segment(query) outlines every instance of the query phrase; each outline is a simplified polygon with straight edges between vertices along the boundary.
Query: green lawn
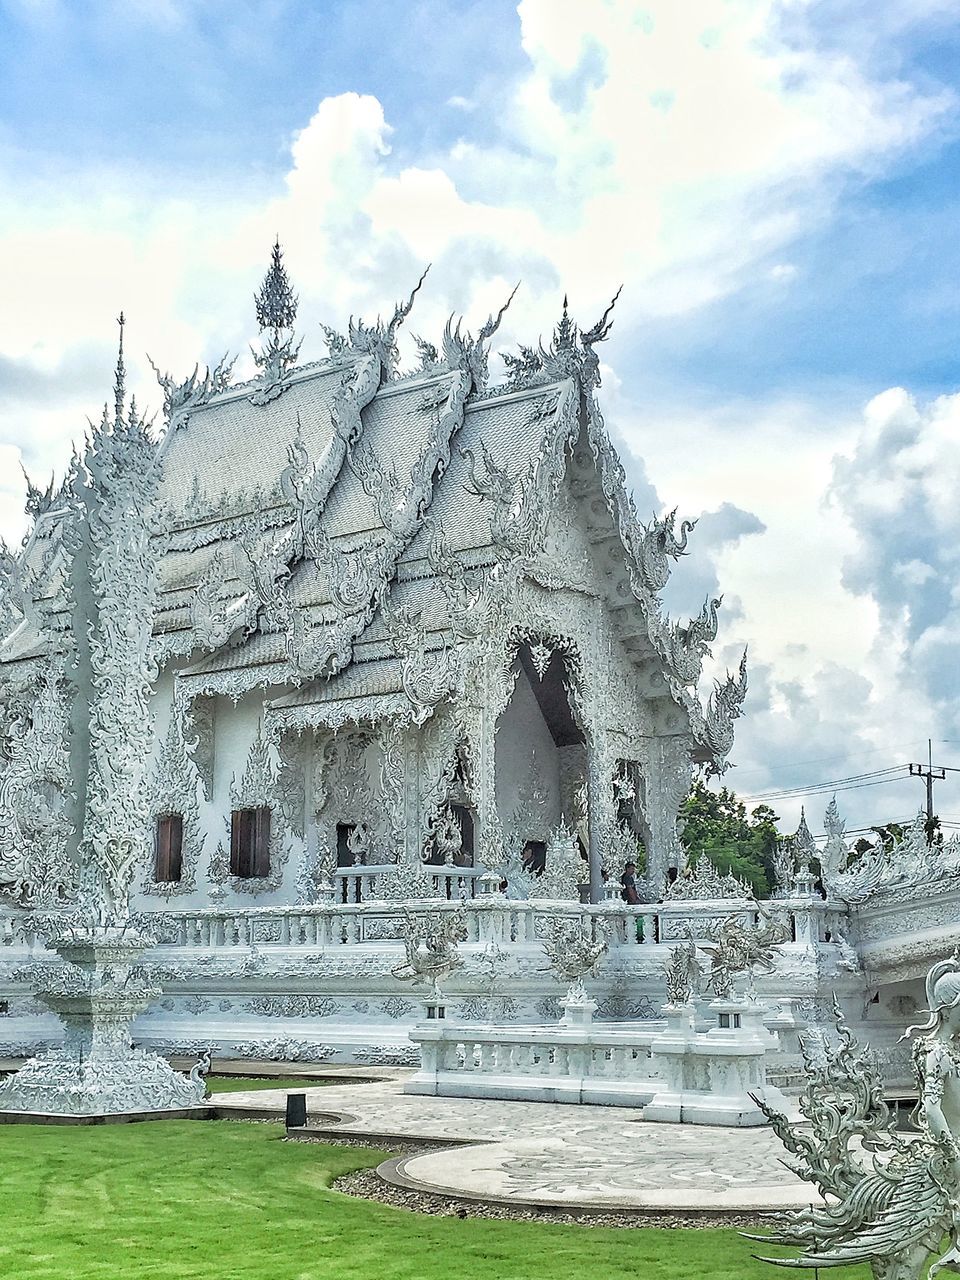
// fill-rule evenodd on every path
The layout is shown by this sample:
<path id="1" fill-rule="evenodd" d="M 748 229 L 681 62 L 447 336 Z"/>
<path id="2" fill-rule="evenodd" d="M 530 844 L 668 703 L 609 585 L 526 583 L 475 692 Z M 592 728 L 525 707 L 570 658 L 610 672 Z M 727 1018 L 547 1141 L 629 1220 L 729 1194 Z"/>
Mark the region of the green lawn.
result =
<path id="1" fill-rule="evenodd" d="M 329 1191 L 330 1180 L 343 1172 L 380 1163 L 384 1152 L 280 1141 L 282 1127 L 234 1122 L 168 1121 L 94 1127 L 0 1126 L 0 1276 L 5 1280 L 452 1280 L 687 1280 L 749 1280 L 750 1276 L 776 1280 L 777 1270 L 751 1259 L 754 1246 L 731 1230 L 621 1230 L 452 1218 L 413 1214 Z M 832 1271 L 832 1280 L 866 1278 L 866 1269 Z"/>
<path id="2" fill-rule="evenodd" d="M 251 1090 L 281 1089 L 296 1091 L 308 1088 L 321 1087 L 328 1082 L 322 1079 L 276 1078 L 250 1078 L 230 1076 L 207 1076 L 206 1081 L 207 1093 L 237 1092 Z M 342 1083 L 342 1081 L 333 1081 L 333 1083 Z"/>

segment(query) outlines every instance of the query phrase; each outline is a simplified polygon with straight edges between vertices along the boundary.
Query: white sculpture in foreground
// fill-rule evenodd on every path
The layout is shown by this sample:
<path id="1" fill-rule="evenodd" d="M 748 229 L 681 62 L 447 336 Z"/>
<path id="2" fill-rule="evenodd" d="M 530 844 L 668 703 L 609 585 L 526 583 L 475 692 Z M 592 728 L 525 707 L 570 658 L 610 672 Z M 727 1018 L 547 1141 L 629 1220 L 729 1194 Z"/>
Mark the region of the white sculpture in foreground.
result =
<path id="1" fill-rule="evenodd" d="M 64 602 L 73 614 L 70 640 L 51 631 L 50 645 L 66 647 L 57 657 L 74 695 L 74 749 L 71 754 L 71 781 L 76 809 L 74 836 L 80 909 L 61 923 L 50 944 L 64 963 L 36 963 L 30 975 L 36 994 L 61 1020 L 65 1029 L 64 1047 L 36 1056 L 0 1087 L 0 1109 L 46 1114 L 87 1115 L 179 1109 L 199 1104 L 205 1090 L 198 1070 L 185 1079 L 157 1055 L 131 1048 L 131 1022 L 160 992 L 133 963 L 154 940 L 132 927 L 128 903 L 134 869 L 146 854 L 147 776 L 152 743 L 148 651 L 151 636 L 157 561 L 151 518 L 159 482 L 157 447 L 133 403 L 125 405 L 122 335 L 115 387 L 115 412 L 112 422 L 105 406 L 102 422 L 93 429 L 82 459 L 75 459 L 69 486 L 70 518 L 61 544 Z"/>
<path id="2" fill-rule="evenodd" d="M 802 1254 L 785 1265 L 815 1269 L 868 1261 L 876 1280 L 919 1280 L 929 1254 L 940 1254 L 927 1273 L 930 1278 L 943 1270 L 960 1274 L 960 954 L 932 966 L 926 978 L 929 1020 L 905 1033 L 921 1032 L 913 1047 L 919 1098 L 914 1116 L 920 1135 L 915 1137 L 897 1132 L 869 1051 L 856 1046 L 838 1007 L 835 1014 L 839 1043 L 828 1046 L 822 1036 L 813 1038 L 805 1053 L 810 1080 L 800 1106 L 809 1126 L 800 1127 L 773 1109 L 764 1108 L 792 1158 L 790 1167 L 829 1198 L 827 1204 L 792 1214 L 789 1224 L 766 1241 L 802 1247 Z M 941 1252 L 943 1236 L 949 1233 L 950 1247 Z"/>
<path id="3" fill-rule="evenodd" d="M 65 962 L 56 966 L 37 966 L 36 991 L 45 1004 L 60 1017 L 65 1029 L 64 1046 L 36 1056 L 0 1085 L 0 1110 L 24 1111 L 32 1114 L 86 1116 L 165 1111 L 196 1107 L 202 1103 L 206 1088 L 199 1063 L 185 1078 L 154 1052 L 130 1047 L 131 1021 L 162 992 L 134 968 L 135 962 L 152 941 L 132 929 L 116 925 L 90 925 L 70 930 L 48 943 Z"/>

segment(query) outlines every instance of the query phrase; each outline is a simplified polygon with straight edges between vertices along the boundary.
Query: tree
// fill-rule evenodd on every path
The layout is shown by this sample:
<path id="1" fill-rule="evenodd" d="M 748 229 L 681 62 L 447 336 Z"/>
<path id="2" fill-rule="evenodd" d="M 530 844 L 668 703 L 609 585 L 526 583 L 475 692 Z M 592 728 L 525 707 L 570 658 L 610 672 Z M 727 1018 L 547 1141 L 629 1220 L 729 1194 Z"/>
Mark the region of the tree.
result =
<path id="1" fill-rule="evenodd" d="M 728 787 L 714 793 L 699 779 L 680 809 L 681 827 L 680 839 L 690 862 L 702 855 L 707 857 L 719 871 L 732 873 L 745 881 L 758 897 L 768 896 L 774 881 L 773 859 L 780 834 L 777 827 L 779 818 L 768 805 L 759 805 L 748 814 L 746 807 Z"/>

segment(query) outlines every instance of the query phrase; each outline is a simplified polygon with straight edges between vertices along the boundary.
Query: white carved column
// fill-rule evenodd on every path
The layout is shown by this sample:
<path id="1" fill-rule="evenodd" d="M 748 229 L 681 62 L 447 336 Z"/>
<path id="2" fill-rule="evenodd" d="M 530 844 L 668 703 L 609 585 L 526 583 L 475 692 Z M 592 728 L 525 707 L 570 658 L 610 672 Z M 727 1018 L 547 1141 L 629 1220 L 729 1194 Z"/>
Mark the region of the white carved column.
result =
<path id="1" fill-rule="evenodd" d="M 647 748 L 643 755 L 644 801 L 645 817 L 649 835 L 646 878 L 650 896 L 655 900 L 661 897 L 669 868 L 682 866 L 684 860 L 677 827 L 679 808 L 689 791 L 695 767 L 690 758 L 689 742 L 684 737 L 662 737 L 648 740 Z"/>

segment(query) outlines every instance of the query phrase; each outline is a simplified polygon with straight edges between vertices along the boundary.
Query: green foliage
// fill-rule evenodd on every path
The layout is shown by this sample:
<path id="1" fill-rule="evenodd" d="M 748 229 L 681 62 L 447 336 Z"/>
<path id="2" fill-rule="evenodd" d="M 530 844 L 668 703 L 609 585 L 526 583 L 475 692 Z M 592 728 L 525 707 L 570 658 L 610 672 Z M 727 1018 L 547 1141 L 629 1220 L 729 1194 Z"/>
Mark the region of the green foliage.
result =
<path id="1" fill-rule="evenodd" d="M 174 1121 L 99 1126 L 0 1126 L 0 1192 L 6 1209 L 0 1239 L 0 1280 L 304 1280 L 511 1280 L 583 1280 L 761 1280 L 775 1273 L 752 1255 L 758 1247 L 730 1229 L 619 1229 L 475 1219 L 417 1214 L 330 1191 L 332 1180 L 352 1170 L 373 1167 L 387 1157 L 386 1152 L 308 1142 L 284 1142 L 280 1125 Z M 836 1280 L 869 1280 L 866 1267 L 832 1272 Z"/>
<path id="2" fill-rule="evenodd" d="M 681 842 L 691 861 L 704 854 L 720 872 L 731 871 L 746 882 L 758 898 L 768 896 L 773 884 L 773 859 L 780 834 L 777 828 L 779 818 L 768 805 L 758 805 L 750 814 L 734 792 L 726 788 L 714 793 L 698 780 L 680 810 L 682 822 Z"/>

